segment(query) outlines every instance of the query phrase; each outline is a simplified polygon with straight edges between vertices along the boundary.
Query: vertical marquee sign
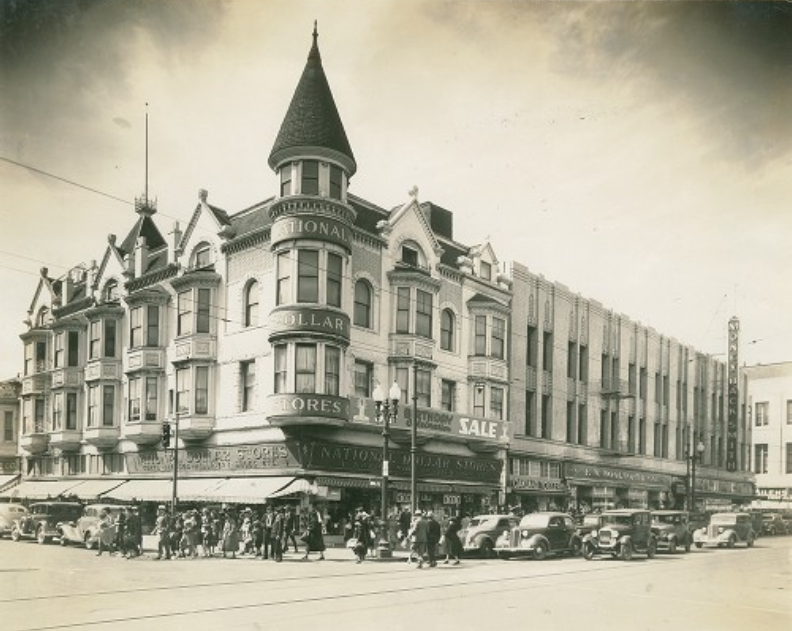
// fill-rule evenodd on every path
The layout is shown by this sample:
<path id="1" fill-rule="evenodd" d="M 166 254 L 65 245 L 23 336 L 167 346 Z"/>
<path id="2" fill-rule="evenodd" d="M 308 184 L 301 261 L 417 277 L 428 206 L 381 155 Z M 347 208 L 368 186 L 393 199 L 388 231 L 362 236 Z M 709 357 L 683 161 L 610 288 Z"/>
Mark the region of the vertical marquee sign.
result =
<path id="1" fill-rule="evenodd" d="M 726 471 L 734 471 L 738 470 L 737 455 L 737 443 L 739 408 L 739 374 L 738 353 L 740 324 L 737 317 L 733 317 L 729 320 L 728 327 L 728 404 L 727 429 L 726 460 Z"/>

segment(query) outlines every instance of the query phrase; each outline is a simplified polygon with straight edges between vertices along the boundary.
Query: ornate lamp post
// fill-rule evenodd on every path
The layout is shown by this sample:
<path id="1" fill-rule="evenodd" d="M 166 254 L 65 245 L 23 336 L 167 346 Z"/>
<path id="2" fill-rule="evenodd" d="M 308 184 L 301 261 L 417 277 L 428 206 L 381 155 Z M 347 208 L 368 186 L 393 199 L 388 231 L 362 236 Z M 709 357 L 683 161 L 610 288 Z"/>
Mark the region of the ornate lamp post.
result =
<path id="1" fill-rule="evenodd" d="M 375 406 L 375 414 L 378 422 L 382 422 L 383 450 L 381 496 L 381 529 L 378 550 L 380 558 L 390 557 L 392 552 L 390 548 L 390 539 L 388 529 L 388 489 L 389 467 L 389 429 L 391 420 L 395 421 L 401 396 L 401 390 L 395 380 L 388 393 L 388 399 L 386 399 L 380 385 L 376 386 L 372 394 Z"/>
<path id="2" fill-rule="evenodd" d="M 688 502 L 688 511 L 691 512 L 695 510 L 695 494 L 696 472 L 696 467 L 698 459 L 702 456 L 705 450 L 705 445 L 700 439 L 693 452 L 692 448 L 692 440 L 687 449 L 688 477 L 688 490 L 687 494 Z"/>

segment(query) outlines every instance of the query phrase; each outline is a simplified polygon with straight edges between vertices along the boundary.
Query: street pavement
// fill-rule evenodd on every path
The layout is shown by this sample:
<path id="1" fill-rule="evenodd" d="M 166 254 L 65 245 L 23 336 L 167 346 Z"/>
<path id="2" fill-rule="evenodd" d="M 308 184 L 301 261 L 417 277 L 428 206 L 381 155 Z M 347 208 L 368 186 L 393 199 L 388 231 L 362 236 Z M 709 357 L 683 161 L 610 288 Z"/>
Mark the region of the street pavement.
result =
<path id="1" fill-rule="evenodd" d="M 787 630 L 792 628 L 792 537 L 761 538 L 754 549 L 717 550 L 705 549 L 648 560 L 640 557 L 628 562 L 609 559 L 488 560 L 464 559 L 461 564 L 418 570 L 405 561 L 406 552 L 397 550 L 395 560 L 356 563 L 351 551 L 339 547 L 326 550 L 326 561 L 301 561 L 300 555 L 289 552 L 282 563 L 251 558 L 153 560 L 152 554 L 131 560 L 89 552 L 81 548 L 0 541 L 0 630 L 23 631 L 50 629 L 128 629 L 251 630 L 277 627 L 289 630 L 399 631 L 418 628 L 497 631 L 527 627 L 533 631 L 580 629 L 599 631 L 689 629 L 698 631 Z"/>

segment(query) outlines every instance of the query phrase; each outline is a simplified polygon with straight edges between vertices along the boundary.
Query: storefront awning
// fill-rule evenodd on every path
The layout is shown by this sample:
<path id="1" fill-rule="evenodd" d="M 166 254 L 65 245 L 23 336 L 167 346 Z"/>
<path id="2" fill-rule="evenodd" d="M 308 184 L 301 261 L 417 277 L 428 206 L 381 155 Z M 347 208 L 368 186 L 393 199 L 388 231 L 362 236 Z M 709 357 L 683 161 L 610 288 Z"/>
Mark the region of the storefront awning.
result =
<path id="1" fill-rule="evenodd" d="M 19 478 L 21 474 L 11 474 L 9 475 L 0 475 L 0 492 L 15 485 Z"/>
<path id="2" fill-rule="evenodd" d="M 72 479 L 73 480 L 26 480 L 17 486 L 11 487 L 0 493 L 0 497 L 11 497 L 16 498 L 39 499 L 56 498 L 78 485 L 80 481 Z"/>
<path id="3" fill-rule="evenodd" d="M 277 476 L 273 477 L 254 477 L 228 478 L 212 491 L 215 500 L 230 503 L 262 503 L 279 491 L 295 481 L 294 476 Z"/>
<path id="4" fill-rule="evenodd" d="M 317 485 L 303 478 L 296 478 L 284 487 L 272 493 L 267 497 L 272 498 L 277 498 L 300 493 L 311 495 L 318 495 L 318 489 Z"/>
<path id="5" fill-rule="evenodd" d="M 172 480 L 164 479 L 140 479 L 126 481 L 121 485 L 105 493 L 103 497 L 123 501 L 159 501 L 164 502 L 172 500 Z"/>
<path id="6" fill-rule="evenodd" d="M 93 479 L 82 481 L 68 491 L 69 495 L 74 495 L 83 500 L 94 500 L 123 484 L 125 480 L 111 479 Z"/>

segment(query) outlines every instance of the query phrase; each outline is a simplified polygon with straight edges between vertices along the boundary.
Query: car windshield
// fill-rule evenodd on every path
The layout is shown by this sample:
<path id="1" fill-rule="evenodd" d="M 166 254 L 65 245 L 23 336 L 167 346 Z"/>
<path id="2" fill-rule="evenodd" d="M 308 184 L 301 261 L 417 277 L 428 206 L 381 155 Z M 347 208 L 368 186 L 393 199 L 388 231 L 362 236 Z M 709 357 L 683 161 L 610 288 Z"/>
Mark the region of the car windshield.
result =
<path id="1" fill-rule="evenodd" d="M 71 520 L 80 517 L 82 513 L 82 506 L 61 506 L 59 507 L 52 507 L 48 513 L 56 517 L 60 520 Z"/>
<path id="2" fill-rule="evenodd" d="M 628 525 L 632 523 L 632 515 L 610 514 L 603 514 L 603 524 L 611 524 Z"/>
<path id="3" fill-rule="evenodd" d="M 548 515 L 534 514 L 528 514 L 523 517 L 519 525 L 522 528 L 546 528 L 548 525 L 549 517 Z"/>
<path id="4" fill-rule="evenodd" d="M 725 524 L 734 524 L 737 520 L 736 515 L 716 515 L 718 514 L 712 516 L 711 521 L 712 524 L 724 525 Z"/>
<path id="5" fill-rule="evenodd" d="M 469 528 L 473 528 L 485 526 L 490 524 L 491 521 L 494 526 L 494 518 L 489 516 L 484 517 L 480 517 L 472 518 L 469 525 Z"/>
<path id="6" fill-rule="evenodd" d="M 676 524 L 681 524 L 682 520 L 681 516 L 676 514 L 671 515 L 655 514 L 653 517 L 653 523 Z"/>
<path id="7" fill-rule="evenodd" d="M 598 526 L 600 519 L 600 515 L 588 515 L 583 518 L 583 526 Z"/>

